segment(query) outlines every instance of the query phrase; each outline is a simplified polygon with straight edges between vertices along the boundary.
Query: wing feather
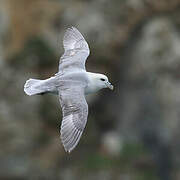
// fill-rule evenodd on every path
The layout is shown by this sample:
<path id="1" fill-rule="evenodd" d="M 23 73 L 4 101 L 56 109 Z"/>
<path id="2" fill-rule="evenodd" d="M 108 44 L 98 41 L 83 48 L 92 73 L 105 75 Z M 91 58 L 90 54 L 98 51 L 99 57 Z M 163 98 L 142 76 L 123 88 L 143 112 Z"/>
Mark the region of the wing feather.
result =
<path id="1" fill-rule="evenodd" d="M 90 53 L 88 45 L 86 41 L 80 32 L 76 28 L 72 27 L 66 30 L 63 41 L 64 53 L 60 59 L 59 67 L 59 71 L 57 74 L 61 78 L 61 83 L 59 89 L 59 96 L 60 102 L 62 109 L 63 114 L 63 118 L 60 131 L 62 143 L 66 151 L 71 152 L 77 145 L 80 139 L 84 129 L 87 121 L 88 111 L 88 106 L 84 96 L 84 89 L 86 85 L 86 78 L 82 78 L 81 75 L 76 79 L 72 77 L 73 72 L 84 72 L 85 68 L 85 64 L 86 60 Z M 70 74 L 71 76 L 67 76 Z"/>
<path id="2" fill-rule="evenodd" d="M 77 29 L 78 28 L 72 27 L 70 28 L 68 28 L 65 33 L 63 41 L 63 44 L 65 51 L 73 49 L 82 48 L 80 49 L 88 50 L 89 48 L 87 43 L 82 35 Z"/>
<path id="3" fill-rule="evenodd" d="M 87 121 L 88 111 L 88 106 L 85 99 L 84 94 L 84 87 L 83 87 L 79 85 L 73 88 L 64 88 L 60 88 L 59 92 L 60 102 L 62 108 L 63 114 L 63 118 L 61 126 L 60 135 L 61 133 L 61 140 L 64 147 L 66 151 L 70 153 L 76 146 L 78 143 L 80 139 L 84 129 Z"/>
<path id="4" fill-rule="evenodd" d="M 77 69 L 85 69 L 85 64 L 86 60 L 89 55 L 90 52 L 88 44 L 82 35 L 75 27 L 71 27 L 66 30 L 63 41 L 64 51 L 64 53 L 60 59 L 59 66 L 59 71 L 60 73 L 64 73 L 70 71 Z"/>

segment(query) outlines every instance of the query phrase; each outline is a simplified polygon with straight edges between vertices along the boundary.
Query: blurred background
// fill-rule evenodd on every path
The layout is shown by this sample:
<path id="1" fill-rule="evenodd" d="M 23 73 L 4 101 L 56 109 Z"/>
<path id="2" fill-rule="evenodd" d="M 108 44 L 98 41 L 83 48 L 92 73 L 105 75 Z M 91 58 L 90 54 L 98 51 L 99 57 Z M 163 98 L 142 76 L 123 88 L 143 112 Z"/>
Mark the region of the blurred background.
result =
<path id="1" fill-rule="evenodd" d="M 90 180 L 180 180 L 180 83 L 180 0 L 66 0 L 0 0 L 0 138 L 0 180 L 79 180 L 83 179 Z M 31 77 L 45 79 L 55 74 L 58 68 L 59 58 L 63 52 L 62 39 L 66 28 L 72 26 L 77 27 L 89 43 L 91 52 L 86 65 L 88 71 L 106 73 L 115 88 L 112 92 L 105 89 L 94 95 L 88 97 L 89 111 L 88 123 L 78 146 L 71 154 L 65 153 L 59 138 L 59 129 L 61 122 L 61 111 L 57 97 L 49 95 L 28 97 L 23 91 L 23 87 L 26 80 Z"/>

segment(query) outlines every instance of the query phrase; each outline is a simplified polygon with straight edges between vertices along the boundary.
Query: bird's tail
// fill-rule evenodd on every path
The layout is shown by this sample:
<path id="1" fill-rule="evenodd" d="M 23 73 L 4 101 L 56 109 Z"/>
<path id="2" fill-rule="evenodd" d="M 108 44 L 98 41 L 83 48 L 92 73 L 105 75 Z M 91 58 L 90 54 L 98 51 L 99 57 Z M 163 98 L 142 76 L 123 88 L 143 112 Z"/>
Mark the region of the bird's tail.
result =
<path id="1" fill-rule="evenodd" d="M 27 80 L 24 86 L 24 90 L 26 94 L 30 96 L 33 95 L 40 94 L 44 94 L 50 92 L 54 93 L 56 91 L 54 83 L 55 81 L 54 82 L 55 78 L 53 77 L 50 78 L 45 80 L 31 79 Z"/>
<path id="2" fill-rule="evenodd" d="M 32 96 L 30 95 L 40 94 L 45 92 L 44 89 L 41 88 L 40 84 L 41 84 L 43 80 L 34 79 L 30 79 L 28 80 L 27 80 L 24 86 L 24 90 L 27 95 Z"/>

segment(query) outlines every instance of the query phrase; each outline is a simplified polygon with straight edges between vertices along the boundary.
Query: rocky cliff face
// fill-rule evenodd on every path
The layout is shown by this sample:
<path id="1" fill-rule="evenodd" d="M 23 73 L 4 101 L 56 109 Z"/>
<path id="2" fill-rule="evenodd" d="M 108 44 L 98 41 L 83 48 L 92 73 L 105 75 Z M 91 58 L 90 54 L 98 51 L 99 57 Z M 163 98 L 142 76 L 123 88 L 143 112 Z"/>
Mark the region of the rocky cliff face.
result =
<path id="1" fill-rule="evenodd" d="M 179 123 L 180 87 L 179 83 L 180 49 L 179 16 L 180 0 L 167 0 L 151 1 L 143 0 L 109 1 L 105 0 L 93 1 L 78 1 L 18 0 L 0 1 L 0 80 L 1 84 L 0 93 L 0 142 L 1 146 L 0 153 L 0 179 L 62 179 L 66 180 L 77 179 L 132 179 L 155 179 L 162 180 L 179 179 L 179 164 L 180 160 L 179 147 Z M 89 114 L 88 125 L 77 149 L 70 155 L 65 154 L 59 139 L 59 130 L 61 115 L 58 99 L 54 96 L 44 96 L 26 97 L 23 91 L 24 81 L 30 77 L 41 78 L 46 78 L 54 74 L 57 70 L 59 58 L 63 51 L 62 40 L 64 30 L 71 25 L 76 26 L 84 35 L 89 43 L 91 50 L 91 54 L 87 62 L 88 71 L 105 72 L 109 76 L 115 86 L 114 93 L 105 90 L 88 99 L 89 103 Z"/>

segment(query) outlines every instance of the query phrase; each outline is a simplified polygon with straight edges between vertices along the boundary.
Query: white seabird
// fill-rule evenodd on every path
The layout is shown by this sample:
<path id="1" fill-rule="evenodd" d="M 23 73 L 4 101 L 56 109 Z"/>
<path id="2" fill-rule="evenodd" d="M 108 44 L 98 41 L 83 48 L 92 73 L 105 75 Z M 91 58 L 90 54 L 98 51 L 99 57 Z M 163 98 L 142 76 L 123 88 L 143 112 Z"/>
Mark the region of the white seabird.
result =
<path id="1" fill-rule="evenodd" d="M 108 88 L 113 90 L 113 87 L 106 76 L 102 74 L 96 73 L 87 72 L 85 66 L 86 60 L 90 53 L 88 45 L 81 33 L 74 27 L 67 29 L 64 36 L 63 43 L 64 49 L 64 53 L 60 59 L 59 67 L 59 71 L 52 77 L 44 80 L 32 79 L 27 80 L 24 86 L 24 90 L 27 95 L 32 96 L 30 95 L 40 94 L 51 93 L 59 95 L 59 98 L 63 114 L 63 118 L 60 131 L 62 143 L 66 151 L 70 153 L 74 149 L 78 143 L 85 127 L 87 121 L 88 113 L 88 106 L 85 97 L 85 95 L 96 92 L 103 88 Z"/>

